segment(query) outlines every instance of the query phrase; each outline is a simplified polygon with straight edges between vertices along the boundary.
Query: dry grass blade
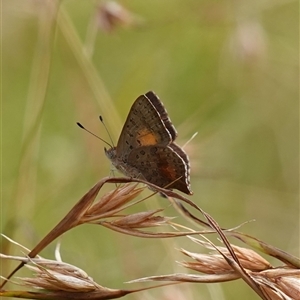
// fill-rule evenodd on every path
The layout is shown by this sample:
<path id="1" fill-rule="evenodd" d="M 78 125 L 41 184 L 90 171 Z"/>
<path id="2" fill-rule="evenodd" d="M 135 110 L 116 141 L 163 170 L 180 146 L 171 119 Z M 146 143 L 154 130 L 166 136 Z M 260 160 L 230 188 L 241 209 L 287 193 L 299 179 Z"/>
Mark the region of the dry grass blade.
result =
<path id="1" fill-rule="evenodd" d="M 174 273 L 176 274 L 171 274 L 155 276 L 152 276 L 141 278 L 127 282 L 130 283 L 144 282 L 151 281 L 174 281 L 180 283 L 186 282 L 193 283 L 210 283 L 225 282 L 237 279 L 240 277 L 237 274 L 233 273 L 224 274 L 202 275 L 187 274 L 181 273 Z"/>

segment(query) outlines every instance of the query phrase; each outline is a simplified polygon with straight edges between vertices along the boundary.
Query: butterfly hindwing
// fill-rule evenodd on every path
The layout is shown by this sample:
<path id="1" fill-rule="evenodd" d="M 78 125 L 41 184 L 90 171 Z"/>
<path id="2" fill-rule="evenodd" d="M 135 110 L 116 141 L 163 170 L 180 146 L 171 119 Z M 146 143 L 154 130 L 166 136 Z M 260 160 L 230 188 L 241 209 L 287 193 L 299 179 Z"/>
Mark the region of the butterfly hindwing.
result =
<path id="1" fill-rule="evenodd" d="M 189 180 L 188 167 L 183 158 L 178 154 L 169 146 L 165 147 L 159 146 L 154 146 L 150 147 L 140 147 L 133 150 L 128 157 L 131 166 L 138 170 L 139 170 L 141 178 L 143 178 L 149 182 L 168 189 L 177 189 L 185 193 L 190 194 L 192 193 L 189 188 L 190 184 Z"/>

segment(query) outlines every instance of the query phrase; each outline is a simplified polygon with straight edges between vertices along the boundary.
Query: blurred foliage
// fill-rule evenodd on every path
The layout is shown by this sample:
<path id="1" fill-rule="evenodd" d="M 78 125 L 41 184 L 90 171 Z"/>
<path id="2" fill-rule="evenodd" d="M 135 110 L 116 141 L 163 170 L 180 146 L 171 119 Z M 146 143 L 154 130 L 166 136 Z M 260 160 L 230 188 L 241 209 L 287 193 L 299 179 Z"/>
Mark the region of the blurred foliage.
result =
<path id="1" fill-rule="evenodd" d="M 183 144 L 197 131 L 198 135 L 185 147 L 191 158 L 193 199 L 224 227 L 233 227 L 245 221 L 257 220 L 244 226 L 243 231 L 297 256 L 299 239 L 299 106 L 299 72 L 298 1 L 241 1 L 155 0 L 150 2 L 125 0 L 120 3 L 126 11 L 118 11 L 117 19 L 106 19 L 102 9 L 107 9 L 107 2 L 72 0 L 57 1 L 19 0 L 2 0 L 2 131 L 2 182 L 1 231 L 31 248 L 51 229 L 77 200 L 99 179 L 110 174 L 110 164 L 104 155 L 102 142 L 80 130 L 74 123 L 78 121 L 103 138 L 109 140 L 97 116 L 102 115 L 115 143 L 130 107 L 137 96 L 150 90 L 155 91 L 161 99 L 179 133 L 178 143 Z M 87 226 L 66 234 L 62 242 L 62 256 L 65 261 L 75 262 L 91 274 L 98 283 L 112 287 L 121 287 L 122 282 L 139 277 L 185 271 L 175 265 L 174 261 L 185 259 L 173 249 L 186 245 L 186 239 L 158 241 L 133 238 Z M 253 295 L 241 281 L 218 286 L 190 285 L 181 288 L 186 292 L 184 299 L 199 299 L 200 292 L 204 299 L 253 299 Z M 169 215 L 176 215 L 163 199 L 149 200 L 149 207 L 165 206 Z M 166 292 L 161 289 L 152 293 L 161 299 Z M 144 293 L 144 299 L 154 299 Z M 102 24 L 110 21 L 110 28 Z M 53 248 L 46 253 L 52 256 Z"/>

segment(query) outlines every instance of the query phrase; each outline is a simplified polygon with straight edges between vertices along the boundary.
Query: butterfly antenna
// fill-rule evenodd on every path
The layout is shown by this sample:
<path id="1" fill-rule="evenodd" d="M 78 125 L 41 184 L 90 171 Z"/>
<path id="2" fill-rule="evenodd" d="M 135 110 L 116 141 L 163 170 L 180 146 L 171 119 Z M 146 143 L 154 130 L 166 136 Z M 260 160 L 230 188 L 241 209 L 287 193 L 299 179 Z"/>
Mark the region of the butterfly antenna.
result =
<path id="1" fill-rule="evenodd" d="M 77 122 L 76 124 L 82 129 L 94 136 L 99 139 L 110 147 L 111 147 L 113 146 L 106 141 L 95 134 L 84 127 L 81 123 Z"/>
<path id="2" fill-rule="evenodd" d="M 197 136 L 198 132 L 195 132 L 192 136 L 182 147 L 183 148 L 188 144 Z"/>
<path id="3" fill-rule="evenodd" d="M 112 145 L 114 146 L 114 143 L 109 131 L 105 123 L 104 122 L 104 121 L 101 115 L 100 114 L 99 119 L 103 125 L 108 135 Z"/>

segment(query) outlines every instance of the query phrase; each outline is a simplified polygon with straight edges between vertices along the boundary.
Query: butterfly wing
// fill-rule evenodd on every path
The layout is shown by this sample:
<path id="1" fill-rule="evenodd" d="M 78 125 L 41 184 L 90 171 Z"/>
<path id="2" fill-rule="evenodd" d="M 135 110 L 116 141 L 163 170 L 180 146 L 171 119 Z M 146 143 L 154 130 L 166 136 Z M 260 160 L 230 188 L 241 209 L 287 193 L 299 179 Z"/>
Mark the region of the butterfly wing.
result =
<path id="1" fill-rule="evenodd" d="M 141 177 L 149 182 L 161 187 L 169 189 L 176 189 L 188 194 L 192 194 L 190 187 L 189 169 L 188 158 L 184 151 L 181 148 L 180 156 L 177 152 L 177 145 L 174 147 L 176 151 L 170 146 L 150 146 L 152 147 L 144 146 L 132 150 L 128 157 L 131 166 L 136 169 L 139 170 Z M 183 154 L 185 155 L 185 159 L 182 158 Z"/>
<path id="2" fill-rule="evenodd" d="M 154 92 L 150 91 L 145 94 L 145 95 L 149 100 L 155 108 L 159 114 L 161 119 L 169 132 L 171 134 L 172 140 L 173 141 L 175 140 L 177 136 L 177 132 L 169 117 L 168 118 L 168 114 L 165 108 L 162 103 L 158 97 Z"/>
<path id="3" fill-rule="evenodd" d="M 133 149 L 145 146 L 157 145 L 166 146 L 171 143 L 176 136 L 176 131 L 169 118 L 168 117 L 167 113 L 159 99 L 151 92 L 149 92 L 145 95 L 139 96 L 132 106 L 129 113 L 119 138 L 116 150 L 116 155 L 126 163 L 128 160 L 128 156 Z"/>
<path id="4" fill-rule="evenodd" d="M 188 169 L 190 165 L 188 156 L 187 155 L 183 149 L 175 143 L 171 143 L 169 146 L 182 158 L 188 167 Z"/>

